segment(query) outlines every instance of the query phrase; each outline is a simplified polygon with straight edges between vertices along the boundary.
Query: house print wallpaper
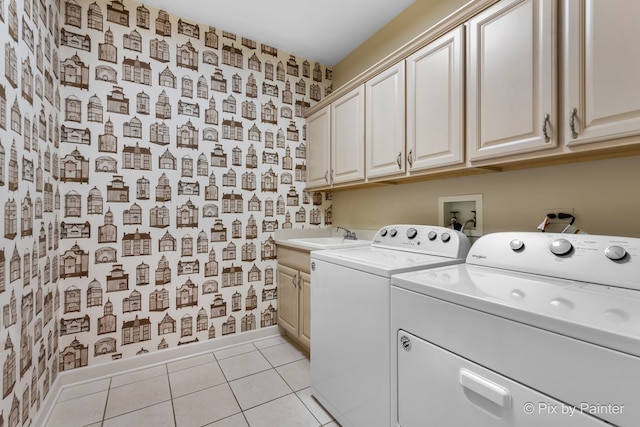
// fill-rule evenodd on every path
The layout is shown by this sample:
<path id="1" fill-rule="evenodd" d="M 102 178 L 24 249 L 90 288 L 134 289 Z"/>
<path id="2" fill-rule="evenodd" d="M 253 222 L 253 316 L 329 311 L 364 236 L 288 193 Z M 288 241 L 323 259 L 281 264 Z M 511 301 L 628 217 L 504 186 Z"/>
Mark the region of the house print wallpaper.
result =
<path id="1" fill-rule="evenodd" d="M 0 403 L 0 426 L 29 425 L 46 397 L 59 370 L 59 325 L 61 298 L 59 287 L 59 230 L 60 210 L 59 147 L 60 95 L 59 74 L 59 7 L 54 0 L 0 0 L 0 43 L 4 53 L 0 68 L 0 201 L 4 214 L 0 236 L 0 307 L 2 314 L 0 329 L 0 363 L 2 367 L 2 399 Z"/>
<path id="2" fill-rule="evenodd" d="M 0 425 L 29 425 L 59 372 L 274 325 L 277 319 L 276 249 L 272 234 L 278 228 L 324 227 L 331 224 L 331 194 L 306 192 L 305 110 L 331 92 L 331 70 L 264 44 L 130 1 L 30 0 L 0 0 L 0 29 L 5 52 L 4 68 L 0 74 L 0 187 L 0 201 L 4 206 L 3 248 L 0 252 L 0 302 L 3 316 L 0 334 L 3 392 L 0 410 Z"/>

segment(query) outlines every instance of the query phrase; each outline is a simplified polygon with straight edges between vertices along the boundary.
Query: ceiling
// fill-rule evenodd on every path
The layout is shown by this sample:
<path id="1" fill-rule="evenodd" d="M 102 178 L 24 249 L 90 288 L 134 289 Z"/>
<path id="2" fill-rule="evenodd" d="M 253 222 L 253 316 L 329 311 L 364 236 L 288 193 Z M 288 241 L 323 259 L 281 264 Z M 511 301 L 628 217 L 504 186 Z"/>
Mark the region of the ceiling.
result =
<path id="1" fill-rule="evenodd" d="M 196 23 L 212 26 L 278 49 L 332 67 L 385 25 L 416 0 L 216 0 L 146 0 L 142 2 L 147 6 L 158 8 Z"/>

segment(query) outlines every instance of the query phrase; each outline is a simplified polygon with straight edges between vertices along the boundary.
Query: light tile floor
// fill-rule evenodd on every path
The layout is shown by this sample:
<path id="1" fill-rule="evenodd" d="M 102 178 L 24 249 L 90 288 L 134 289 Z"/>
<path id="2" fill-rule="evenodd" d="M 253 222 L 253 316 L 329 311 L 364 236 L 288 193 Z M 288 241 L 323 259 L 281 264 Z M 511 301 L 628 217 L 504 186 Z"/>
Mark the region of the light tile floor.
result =
<path id="1" fill-rule="evenodd" d="M 291 427 L 340 426 L 312 397 L 310 391 L 310 367 L 308 355 L 284 337 L 273 337 L 227 348 L 176 361 L 65 388 L 59 396 L 46 427 L 128 427 L 132 426 L 213 427 Z"/>

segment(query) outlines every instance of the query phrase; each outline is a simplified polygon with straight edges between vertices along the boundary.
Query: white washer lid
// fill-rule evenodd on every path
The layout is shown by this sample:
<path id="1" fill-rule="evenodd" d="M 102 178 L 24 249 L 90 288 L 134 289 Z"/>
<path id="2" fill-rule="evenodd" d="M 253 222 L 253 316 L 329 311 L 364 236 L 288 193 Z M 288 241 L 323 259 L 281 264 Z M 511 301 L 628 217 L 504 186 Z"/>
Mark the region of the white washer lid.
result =
<path id="1" fill-rule="evenodd" d="M 498 316 L 609 348 L 640 356 L 640 291 L 524 273 L 501 270 L 487 267 L 464 264 L 425 271 L 409 272 L 392 277 L 392 285 Z"/>
<path id="2" fill-rule="evenodd" d="M 384 277 L 391 277 L 391 275 L 403 272 L 427 268 L 432 268 L 464 262 L 464 258 L 452 258 L 404 251 L 393 249 L 388 249 L 369 246 L 367 247 L 360 247 L 311 252 L 311 260 L 320 260 Z"/>

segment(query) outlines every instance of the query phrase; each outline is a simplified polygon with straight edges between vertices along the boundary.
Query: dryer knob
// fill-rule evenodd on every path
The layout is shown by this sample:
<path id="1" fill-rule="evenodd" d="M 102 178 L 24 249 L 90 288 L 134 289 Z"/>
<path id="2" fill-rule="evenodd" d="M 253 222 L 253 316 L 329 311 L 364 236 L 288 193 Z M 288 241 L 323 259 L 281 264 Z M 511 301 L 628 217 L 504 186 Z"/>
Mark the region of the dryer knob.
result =
<path id="1" fill-rule="evenodd" d="M 406 231 L 406 235 L 408 239 L 413 239 L 417 236 L 418 232 L 415 228 L 410 228 Z"/>
<path id="2" fill-rule="evenodd" d="M 437 233 L 434 231 L 429 231 L 428 235 L 427 236 L 430 241 L 432 241 L 436 239 L 437 237 Z"/>
<path id="3" fill-rule="evenodd" d="M 552 253 L 558 256 L 561 256 L 569 254 L 573 248 L 572 244 L 566 239 L 559 239 L 552 241 L 549 248 Z"/>
<path id="4" fill-rule="evenodd" d="M 523 241 L 519 239 L 514 239 L 510 242 L 510 246 L 513 251 L 519 251 L 523 249 L 524 247 L 525 246 Z"/>
<path id="5" fill-rule="evenodd" d="M 446 242 L 450 241 L 451 237 L 451 236 L 448 232 L 444 232 L 441 236 L 442 241 L 446 243 Z"/>
<path id="6" fill-rule="evenodd" d="M 623 259 L 626 255 L 627 253 L 626 251 L 623 247 L 615 245 L 614 246 L 610 246 L 605 249 L 605 255 L 610 259 L 616 261 Z"/>
<path id="7" fill-rule="evenodd" d="M 397 234 L 397 230 L 395 229 L 391 229 L 390 231 L 390 235 L 391 237 L 395 237 Z"/>
<path id="8" fill-rule="evenodd" d="M 380 235 L 383 237 L 385 237 L 387 234 L 388 233 L 386 229 L 381 229 L 380 231 Z"/>

